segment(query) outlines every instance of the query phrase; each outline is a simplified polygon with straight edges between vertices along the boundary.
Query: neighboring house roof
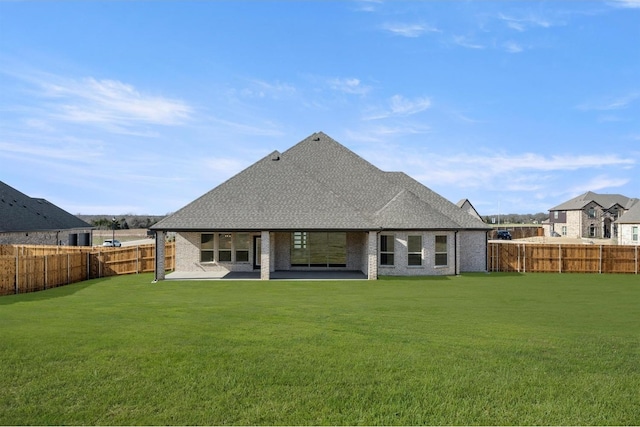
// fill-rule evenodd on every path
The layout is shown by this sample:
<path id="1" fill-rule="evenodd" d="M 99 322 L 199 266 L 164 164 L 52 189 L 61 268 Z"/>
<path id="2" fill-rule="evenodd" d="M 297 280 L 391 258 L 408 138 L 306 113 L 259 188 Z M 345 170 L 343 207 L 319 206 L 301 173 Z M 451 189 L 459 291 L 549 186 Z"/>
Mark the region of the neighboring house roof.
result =
<path id="1" fill-rule="evenodd" d="M 617 204 L 625 209 L 629 209 L 634 199 L 631 199 L 625 196 L 618 194 L 599 194 L 589 191 L 557 206 L 549 210 L 552 211 L 581 210 L 590 203 L 593 201 L 605 209 L 608 209 Z"/>
<path id="2" fill-rule="evenodd" d="M 474 207 L 468 199 L 461 199 L 456 205 L 463 210 L 467 211 L 469 214 L 477 218 L 478 219 L 482 220 L 482 218 Z"/>
<path id="3" fill-rule="evenodd" d="M 45 231 L 84 228 L 92 228 L 92 226 L 44 199 L 38 198 L 32 198 L 1 181 L 0 182 L 0 233 L 7 232 Z"/>
<path id="4" fill-rule="evenodd" d="M 617 220 L 614 222 L 621 224 L 640 224 L 640 199 L 632 199 L 633 203 L 631 207 Z"/>
<path id="5" fill-rule="evenodd" d="M 282 153 L 275 151 L 152 227 L 159 230 L 211 230 L 216 229 L 233 230 L 364 229 L 489 229 L 486 225 L 418 182 L 403 173 L 382 171 L 321 132 L 314 134 Z"/>

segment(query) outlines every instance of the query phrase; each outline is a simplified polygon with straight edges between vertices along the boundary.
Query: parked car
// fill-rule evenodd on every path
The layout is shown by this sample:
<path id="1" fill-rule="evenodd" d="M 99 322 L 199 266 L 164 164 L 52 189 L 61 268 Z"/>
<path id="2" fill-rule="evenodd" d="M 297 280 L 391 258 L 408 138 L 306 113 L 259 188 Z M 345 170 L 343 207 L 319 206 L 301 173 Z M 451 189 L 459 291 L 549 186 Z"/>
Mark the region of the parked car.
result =
<path id="1" fill-rule="evenodd" d="M 511 240 L 512 238 L 512 237 L 509 231 L 505 230 L 498 230 L 497 233 L 496 237 L 497 239 L 506 240 Z"/>
<path id="2" fill-rule="evenodd" d="M 108 239 L 103 241 L 103 246 L 108 247 L 120 247 L 122 246 L 120 241 L 116 240 Z"/>

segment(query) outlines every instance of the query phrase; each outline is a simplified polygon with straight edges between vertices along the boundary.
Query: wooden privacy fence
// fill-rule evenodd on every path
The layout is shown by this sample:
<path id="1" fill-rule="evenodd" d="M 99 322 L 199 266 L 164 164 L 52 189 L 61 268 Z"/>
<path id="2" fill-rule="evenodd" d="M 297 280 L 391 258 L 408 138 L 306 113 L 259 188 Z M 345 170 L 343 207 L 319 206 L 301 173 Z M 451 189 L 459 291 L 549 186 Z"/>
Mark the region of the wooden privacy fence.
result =
<path id="1" fill-rule="evenodd" d="M 513 243 L 489 242 L 488 247 L 488 270 L 492 272 L 546 272 L 569 273 L 625 273 L 638 274 L 640 269 L 639 260 L 639 246 L 595 245 L 569 245 L 547 244 Z"/>
<path id="2" fill-rule="evenodd" d="M 155 267 L 155 244 L 119 248 L 87 247 L 72 247 L 29 245 L 0 245 L 0 295 L 34 292 L 90 279 L 114 275 L 153 272 Z M 175 263 L 175 243 L 167 243 L 165 253 L 165 268 L 173 271 Z"/>

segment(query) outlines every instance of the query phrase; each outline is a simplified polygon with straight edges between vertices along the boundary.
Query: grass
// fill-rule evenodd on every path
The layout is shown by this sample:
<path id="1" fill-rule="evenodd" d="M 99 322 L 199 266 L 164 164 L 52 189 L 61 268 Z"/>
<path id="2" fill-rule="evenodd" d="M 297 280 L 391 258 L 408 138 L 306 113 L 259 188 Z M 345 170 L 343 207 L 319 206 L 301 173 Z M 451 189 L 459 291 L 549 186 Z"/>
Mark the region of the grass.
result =
<path id="1" fill-rule="evenodd" d="M 150 274 L 99 279 L 40 292 L 0 298 L 0 425 L 413 425 L 636 425 L 640 422 L 640 280 L 635 275 L 532 274 L 490 274 L 445 278 L 385 279 L 374 282 L 261 282 L 257 281 L 167 282 L 152 284 Z"/>

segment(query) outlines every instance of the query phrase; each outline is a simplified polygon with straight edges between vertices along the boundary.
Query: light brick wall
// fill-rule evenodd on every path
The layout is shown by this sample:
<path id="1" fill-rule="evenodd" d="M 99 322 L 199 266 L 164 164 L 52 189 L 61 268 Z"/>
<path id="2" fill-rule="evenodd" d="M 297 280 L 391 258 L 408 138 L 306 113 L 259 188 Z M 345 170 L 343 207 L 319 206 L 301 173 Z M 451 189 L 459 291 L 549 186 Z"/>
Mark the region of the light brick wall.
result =
<path id="1" fill-rule="evenodd" d="M 397 232 L 384 234 L 395 234 L 395 265 L 391 267 L 378 265 L 378 240 L 380 234 L 374 231 L 370 234 L 365 232 L 347 232 L 347 270 L 359 270 L 370 277 L 381 275 L 409 276 L 414 275 L 452 275 L 456 273 L 456 260 L 458 261 L 457 272 L 486 271 L 486 233 L 482 231 L 462 231 L 458 233 L 458 240 L 456 244 L 456 233 L 452 231 L 440 232 Z M 253 236 L 259 236 L 261 233 L 252 233 L 248 263 L 200 262 L 200 232 L 183 232 L 176 234 L 176 271 L 205 271 L 218 272 L 241 271 L 253 271 Z M 268 271 L 290 270 L 290 253 L 291 237 L 289 232 L 271 232 L 270 235 Z M 409 235 L 422 235 L 423 250 L 423 266 L 408 266 L 407 240 Z M 447 266 L 435 266 L 435 235 L 447 235 L 448 262 Z M 217 231 L 214 240 L 214 251 L 218 246 Z M 457 247 L 457 258 L 454 252 Z"/>
<path id="2" fill-rule="evenodd" d="M 272 248 L 275 248 L 275 245 L 271 246 L 271 233 L 268 231 L 261 231 L 261 261 L 260 276 L 261 280 L 269 280 L 272 266 L 271 259 L 273 259 L 272 253 Z"/>
<path id="3" fill-rule="evenodd" d="M 87 233 L 91 234 L 91 231 L 86 229 L 65 229 L 67 230 L 55 231 L 42 231 L 16 232 L 0 233 L 0 244 L 13 244 L 36 245 L 56 245 L 69 246 L 69 234 L 78 234 L 78 244 L 82 243 L 81 242 L 80 234 Z"/>
<path id="4" fill-rule="evenodd" d="M 249 252 L 249 263 L 243 263 L 212 262 L 200 263 L 200 250 L 201 232 L 181 232 L 176 234 L 176 271 L 182 271 L 186 272 L 193 271 L 207 271 L 218 272 L 241 271 L 253 271 L 253 237 L 251 238 Z M 214 241 L 214 250 L 218 249 L 218 240 L 217 235 L 220 233 L 216 231 Z"/>
<path id="5" fill-rule="evenodd" d="M 366 253 L 367 263 L 366 267 L 363 271 L 367 276 L 368 280 L 377 280 L 378 276 L 378 259 L 377 250 L 378 246 L 377 241 L 378 237 L 378 233 L 374 231 L 370 231 L 367 235 L 367 248 Z"/>
<path id="6" fill-rule="evenodd" d="M 459 273 L 472 272 L 483 272 L 487 271 L 487 241 L 486 232 L 482 231 L 458 231 L 459 241 Z"/>
<path id="7" fill-rule="evenodd" d="M 434 275 L 455 275 L 455 234 L 453 231 L 431 232 L 422 232 L 418 231 L 414 232 L 399 231 L 394 233 L 389 232 L 381 233 L 387 235 L 393 234 L 395 236 L 394 255 L 394 266 L 388 266 L 378 265 L 378 275 L 403 276 Z M 423 248 L 423 261 L 422 266 L 408 266 L 408 252 L 407 243 L 409 235 L 421 235 Z M 435 266 L 435 235 L 443 235 L 447 236 L 447 242 L 448 264 L 445 266 Z"/>
<path id="8" fill-rule="evenodd" d="M 640 229 L 640 224 L 618 224 L 618 241 L 620 245 L 636 245 L 636 246 L 640 245 L 640 235 L 639 235 L 637 240 L 633 241 L 633 227 L 638 227 L 638 233 L 640 234 Z"/>

